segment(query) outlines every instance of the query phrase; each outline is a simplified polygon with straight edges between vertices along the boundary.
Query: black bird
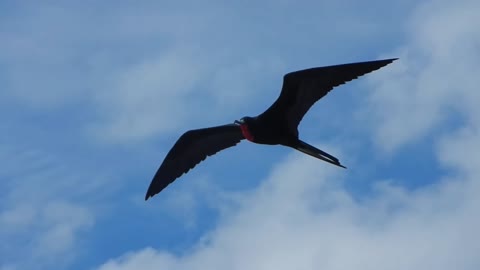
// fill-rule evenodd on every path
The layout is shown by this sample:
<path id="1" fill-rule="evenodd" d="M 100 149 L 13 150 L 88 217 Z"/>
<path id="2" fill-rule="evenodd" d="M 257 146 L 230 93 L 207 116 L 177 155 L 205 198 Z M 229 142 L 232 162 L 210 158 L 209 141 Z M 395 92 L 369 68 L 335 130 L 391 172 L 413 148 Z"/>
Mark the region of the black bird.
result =
<path id="1" fill-rule="evenodd" d="M 231 124 L 187 131 L 180 137 L 166 156 L 163 162 L 157 171 L 146 193 L 145 200 L 160 192 L 176 179 L 210 156 L 224 149 L 234 146 L 244 139 L 260 144 L 275 145 L 281 145 L 293 148 L 314 157 L 338 166 L 345 168 L 335 157 L 306 143 L 299 139 L 298 126 L 304 116 L 313 104 L 323 97 L 335 87 L 357 78 L 387 65 L 399 58 L 388 59 L 312 68 L 293 72 L 284 75 L 281 93 L 275 102 L 263 113 L 255 117 L 244 117 Z"/>

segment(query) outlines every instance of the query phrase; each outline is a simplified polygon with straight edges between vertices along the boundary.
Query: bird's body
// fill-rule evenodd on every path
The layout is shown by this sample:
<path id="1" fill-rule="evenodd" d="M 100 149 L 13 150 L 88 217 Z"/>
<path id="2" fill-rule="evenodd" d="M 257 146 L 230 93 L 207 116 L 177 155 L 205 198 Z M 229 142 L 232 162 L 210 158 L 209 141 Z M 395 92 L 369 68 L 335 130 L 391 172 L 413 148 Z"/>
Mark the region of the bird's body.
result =
<path id="1" fill-rule="evenodd" d="M 243 122 L 237 122 L 240 126 L 242 133 L 246 139 L 252 142 L 260 144 L 274 145 L 281 144 L 285 144 L 293 139 L 298 138 L 298 130 L 291 130 L 285 125 L 281 122 L 277 121 L 269 121 L 264 119 L 260 116 L 256 117 L 243 117 Z"/>
<path id="2" fill-rule="evenodd" d="M 299 137 L 298 126 L 304 116 L 311 106 L 335 87 L 380 68 L 392 62 L 397 59 L 380 60 L 314 68 L 292 72 L 285 75 L 281 92 L 278 98 L 266 111 L 255 117 L 244 117 L 232 124 L 188 131 L 181 136 L 169 152 L 154 177 L 148 189 L 145 199 L 154 196 L 183 174 L 187 172 L 208 157 L 222 150 L 234 146 L 244 139 L 259 144 L 287 146 L 319 159 L 344 168 L 337 158 L 300 140 Z"/>

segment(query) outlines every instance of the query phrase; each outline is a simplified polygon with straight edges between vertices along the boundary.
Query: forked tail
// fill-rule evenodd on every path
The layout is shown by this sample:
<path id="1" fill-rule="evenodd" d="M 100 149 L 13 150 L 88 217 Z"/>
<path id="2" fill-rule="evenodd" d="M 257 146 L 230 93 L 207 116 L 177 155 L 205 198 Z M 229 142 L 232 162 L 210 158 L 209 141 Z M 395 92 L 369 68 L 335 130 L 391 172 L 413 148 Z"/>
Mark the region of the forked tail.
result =
<path id="1" fill-rule="evenodd" d="M 345 166 L 341 165 L 338 159 L 331 155 L 319 149 L 300 140 L 298 140 L 297 144 L 292 148 L 296 148 L 295 149 L 311 156 L 327 162 L 343 168 L 347 168 Z"/>

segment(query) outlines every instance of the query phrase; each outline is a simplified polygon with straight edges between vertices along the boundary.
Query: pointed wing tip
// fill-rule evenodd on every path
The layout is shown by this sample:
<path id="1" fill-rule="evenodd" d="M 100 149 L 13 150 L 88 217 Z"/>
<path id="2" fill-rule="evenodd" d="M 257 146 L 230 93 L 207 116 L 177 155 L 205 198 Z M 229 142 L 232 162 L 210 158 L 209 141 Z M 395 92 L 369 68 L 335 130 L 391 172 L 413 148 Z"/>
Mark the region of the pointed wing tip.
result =
<path id="1" fill-rule="evenodd" d="M 370 61 L 371 62 L 376 63 L 374 62 L 379 63 L 380 63 L 384 65 L 390 64 L 391 63 L 399 59 L 400 58 L 388 58 L 386 59 L 382 59 Z"/>
<path id="2" fill-rule="evenodd" d="M 391 58 L 389 59 L 385 59 L 380 61 L 386 62 L 388 64 L 393 62 L 399 59 L 400 58 Z"/>
<path id="3" fill-rule="evenodd" d="M 372 69 L 377 70 L 390 64 L 395 61 L 399 59 L 400 58 L 389 58 L 391 59 L 386 59 L 370 61 L 375 67 Z M 372 72 L 373 70 L 369 71 Z"/>
<path id="4" fill-rule="evenodd" d="M 150 190 L 148 191 L 147 192 L 145 196 L 145 201 L 146 201 L 150 198 L 154 196 L 155 195 L 151 193 Z"/>
<path id="5" fill-rule="evenodd" d="M 145 201 L 146 201 L 150 198 L 156 195 L 156 194 L 160 192 L 157 192 L 153 191 L 152 184 L 151 184 L 147 190 L 146 194 L 145 195 Z M 152 182 L 153 184 L 153 181 Z"/>

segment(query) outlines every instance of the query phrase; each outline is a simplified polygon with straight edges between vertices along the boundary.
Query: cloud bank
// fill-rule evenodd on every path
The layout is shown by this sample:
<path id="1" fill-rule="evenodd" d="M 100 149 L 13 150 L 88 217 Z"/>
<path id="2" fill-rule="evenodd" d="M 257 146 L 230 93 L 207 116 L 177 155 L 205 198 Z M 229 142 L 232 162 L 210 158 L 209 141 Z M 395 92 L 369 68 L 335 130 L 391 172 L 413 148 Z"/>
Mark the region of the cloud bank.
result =
<path id="1" fill-rule="evenodd" d="M 223 217 L 218 225 L 189 250 L 180 255 L 147 247 L 108 261 L 96 269 L 103 270 L 156 269 L 190 269 L 194 268 L 225 269 L 479 269 L 480 263 L 476 251 L 480 249 L 480 238 L 476 232 L 480 223 L 478 194 L 480 190 L 480 154 L 472 149 L 478 149 L 480 123 L 478 119 L 480 104 L 476 88 L 479 83 L 479 69 L 475 62 L 478 57 L 479 26 L 480 20 L 475 14 L 480 7 L 476 1 L 449 2 L 445 1 L 432 1 L 421 4 L 411 17 L 407 29 L 410 34 L 405 45 L 396 49 L 402 59 L 370 80 L 373 87 L 368 114 L 377 116 L 371 124 L 378 147 L 392 154 L 406 144 L 413 144 L 425 136 L 429 136 L 438 164 L 450 172 L 429 185 L 411 190 L 402 187 L 402 179 L 376 179 L 371 197 L 355 198 L 345 190 L 341 180 L 343 173 L 320 165 L 314 160 L 294 154 L 277 166 L 259 188 L 246 195 Z M 447 121 L 452 113 L 459 115 L 462 121 L 453 126 Z"/>
<path id="2" fill-rule="evenodd" d="M 296 1 L 259 2 L 258 10 L 244 4 L 234 6 L 198 4 L 185 8 L 162 2 L 146 2 L 135 8 L 123 1 L 107 2 L 88 1 L 81 4 L 0 4 L 0 70 L 2 125 L 0 139 L 0 270 L 65 268 L 122 269 L 189 269 L 193 268 L 232 269 L 409 269 L 426 268 L 449 269 L 479 269 L 478 251 L 479 167 L 479 147 L 478 48 L 480 38 L 477 0 L 457 2 L 431 1 L 418 5 L 410 16 L 404 16 L 410 1 L 393 2 L 382 6 L 372 1 L 367 5 L 346 1 L 299 7 Z M 194 195 L 185 193 L 161 207 L 183 211 L 176 216 L 195 228 L 197 219 L 210 219 L 197 203 L 211 191 L 220 217 L 212 221 L 214 228 L 198 229 L 201 235 L 192 245 L 183 237 L 179 240 L 190 247 L 179 253 L 165 246 L 167 235 L 180 234 L 166 215 L 150 217 L 158 212 L 155 203 L 134 205 L 130 197 L 141 198 L 144 186 L 139 180 L 151 177 L 144 169 L 171 146 L 166 144 L 150 149 L 153 139 L 176 134 L 182 130 L 238 117 L 242 111 L 259 112 L 277 96 L 282 73 L 307 66 L 380 58 L 379 50 L 389 57 L 400 56 L 400 60 L 357 83 L 371 89 L 367 98 L 356 100 L 364 108 L 352 114 L 382 154 L 372 156 L 378 160 L 388 155 L 393 158 L 408 147 L 426 146 L 434 155 L 436 165 L 445 173 L 424 186 L 408 188 L 403 184 L 411 179 L 397 177 L 398 169 L 372 179 L 352 179 L 353 168 L 343 172 L 295 152 L 275 166 L 259 187 L 247 192 L 231 193 L 205 184 Z M 350 136 L 340 156 L 357 161 L 356 168 L 374 163 L 348 148 L 348 143 L 368 145 L 368 139 Z M 373 191 L 365 195 L 347 188 L 349 179 L 373 185 Z M 135 146 L 138 152 L 111 149 L 112 143 Z M 319 109 L 337 106 L 334 92 Z M 113 199 L 104 195 L 127 184 L 127 192 L 116 192 Z M 156 240 L 161 247 L 145 247 L 144 241 Z M 404 43 L 392 50 L 392 43 L 404 38 Z M 250 176 L 231 176 L 236 180 L 249 181 Z M 240 167 L 252 162 L 247 154 Z M 307 119 L 305 129 L 318 129 L 318 123 L 309 128 Z M 220 175 L 222 168 L 211 169 Z"/>

